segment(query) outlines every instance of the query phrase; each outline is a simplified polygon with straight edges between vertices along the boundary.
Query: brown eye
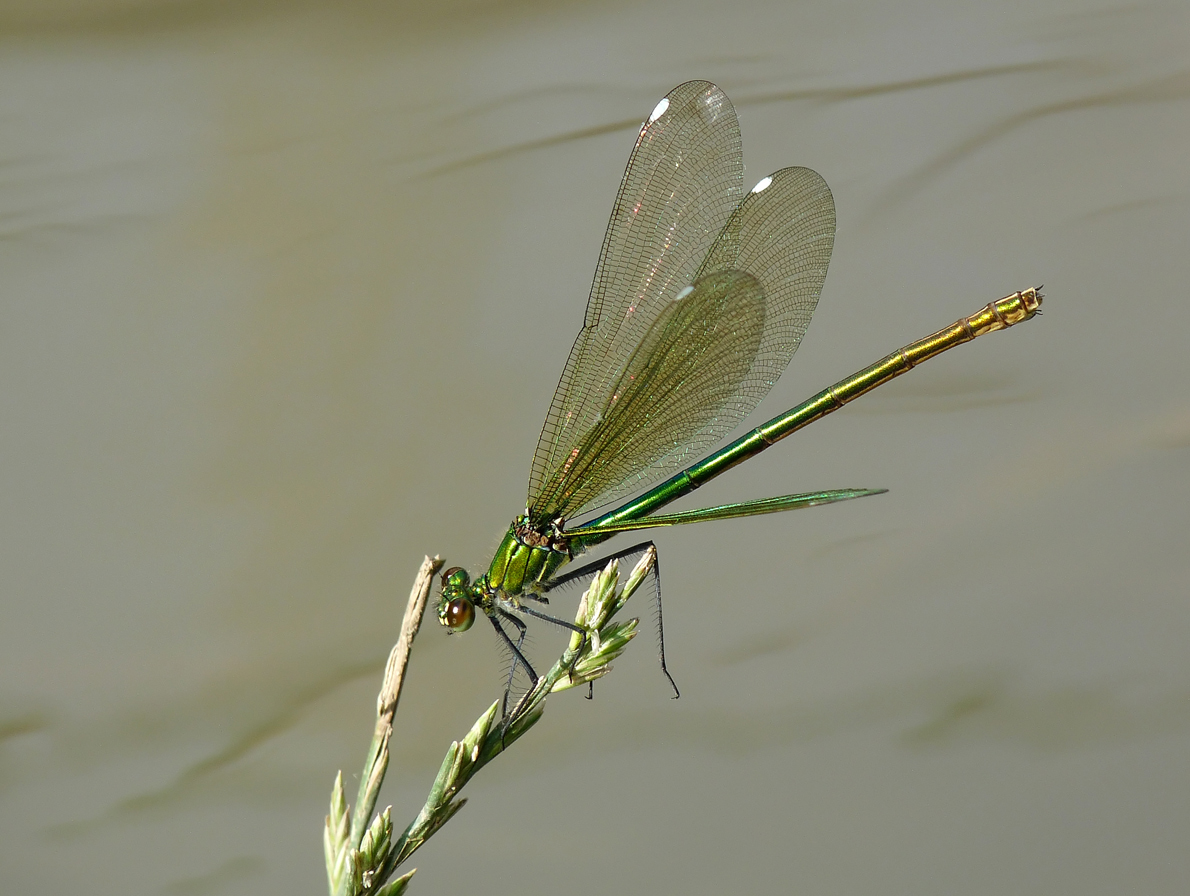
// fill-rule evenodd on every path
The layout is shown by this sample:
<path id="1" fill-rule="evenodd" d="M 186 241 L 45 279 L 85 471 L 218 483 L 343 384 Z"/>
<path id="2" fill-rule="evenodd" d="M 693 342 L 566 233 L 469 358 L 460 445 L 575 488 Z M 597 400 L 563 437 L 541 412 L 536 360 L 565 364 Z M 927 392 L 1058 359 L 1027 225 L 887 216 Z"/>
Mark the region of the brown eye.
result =
<path id="1" fill-rule="evenodd" d="M 456 598 L 447 602 L 439 614 L 440 622 L 453 632 L 464 632 L 472 626 L 475 618 L 475 611 L 472 602 L 465 598 Z"/>

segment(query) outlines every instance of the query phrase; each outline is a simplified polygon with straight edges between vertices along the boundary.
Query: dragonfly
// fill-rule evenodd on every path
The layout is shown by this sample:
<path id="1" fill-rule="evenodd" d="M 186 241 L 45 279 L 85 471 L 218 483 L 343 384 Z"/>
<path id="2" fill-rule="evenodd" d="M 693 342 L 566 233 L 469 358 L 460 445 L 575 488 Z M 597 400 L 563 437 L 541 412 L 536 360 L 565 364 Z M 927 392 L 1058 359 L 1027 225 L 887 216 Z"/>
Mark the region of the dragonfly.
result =
<path id="1" fill-rule="evenodd" d="M 576 557 L 619 533 L 779 512 L 881 494 L 886 489 L 850 488 L 786 495 L 669 513 L 657 511 L 814 421 L 946 350 L 1036 316 L 1043 297 L 1036 287 L 1009 295 L 847 377 L 703 458 L 705 453 L 738 426 L 775 384 L 801 343 L 824 285 L 834 241 L 836 219 L 832 194 L 822 177 L 806 167 L 787 167 L 765 177 L 745 193 L 740 131 L 736 110 L 722 90 L 708 81 L 688 81 L 665 95 L 642 124 L 620 185 L 601 250 L 584 318 L 549 407 L 532 463 L 526 507 L 512 522 L 485 572 L 473 578 L 460 566 L 442 573 L 438 618 L 450 632 L 465 632 L 482 613 L 513 656 L 503 708 L 519 664 L 534 686 L 539 677 L 523 652 L 528 617 L 542 619 L 587 636 L 579 627 L 543 612 L 550 590 L 592 574 L 609 560 L 639 554 L 653 545 L 646 541 L 584 566 L 561 572 Z M 660 611 L 660 574 L 654 571 L 661 664 L 676 697 L 679 692 L 666 666 Z M 627 497 L 625 502 L 580 523 L 573 522 Z"/>

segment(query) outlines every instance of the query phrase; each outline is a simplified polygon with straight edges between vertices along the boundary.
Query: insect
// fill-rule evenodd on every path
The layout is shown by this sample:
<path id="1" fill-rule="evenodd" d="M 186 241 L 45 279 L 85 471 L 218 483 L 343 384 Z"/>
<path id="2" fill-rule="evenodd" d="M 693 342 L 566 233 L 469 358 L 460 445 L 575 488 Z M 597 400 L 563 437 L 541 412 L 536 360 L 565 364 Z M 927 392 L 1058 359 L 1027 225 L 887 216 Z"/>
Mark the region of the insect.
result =
<path id="1" fill-rule="evenodd" d="M 690 464 L 731 431 L 754 409 L 786 368 L 807 329 L 824 283 L 835 235 L 835 208 L 829 187 L 817 173 L 806 168 L 788 167 L 765 177 L 745 194 L 739 125 L 733 106 L 719 87 L 703 80 L 680 84 L 658 103 L 641 127 L 620 186 L 601 251 L 583 325 L 568 358 L 549 409 L 532 464 L 526 508 L 512 522 L 486 571 L 474 579 L 459 566 L 443 572 L 439 621 L 454 633 L 467 630 L 482 612 L 514 656 L 508 686 L 519 664 L 534 684 L 539 678 L 522 651 L 529 616 L 581 632 L 580 628 L 538 610 L 554 587 L 591 574 L 608 560 L 559 573 L 577 555 L 621 532 L 777 512 L 878 494 L 884 489 L 843 489 L 781 496 L 666 514 L 656 511 L 803 427 L 947 349 L 1035 316 L 1043 298 L 1036 288 L 1012 294 L 850 376 L 700 460 Z M 572 522 L 667 477 L 619 506 L 578 524 Z M 612 556 L 627 557 L 652 545 L 646 541 Z M 662 637 L 660 663 L 668 678 Z M 660 582 L 654 577 L 660 611 Z"/>

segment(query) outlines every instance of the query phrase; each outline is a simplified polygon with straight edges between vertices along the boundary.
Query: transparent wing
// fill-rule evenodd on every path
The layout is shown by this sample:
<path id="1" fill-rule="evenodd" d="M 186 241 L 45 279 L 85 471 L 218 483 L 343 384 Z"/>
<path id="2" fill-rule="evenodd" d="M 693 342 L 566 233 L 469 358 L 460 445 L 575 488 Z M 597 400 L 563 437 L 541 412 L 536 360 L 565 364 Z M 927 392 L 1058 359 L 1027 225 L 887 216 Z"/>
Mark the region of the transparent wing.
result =
<path id="1" fill-rule="evenodd" d="M 833 247 L 835 228 L 835 209 L 832 194 L 822 177 L 808 168 L 787 167 L 761 180 L 736 209 L 700 268 L 698 277 L 722 270 L 741 270 L 758 279 L 766 298 L 766 329 L 747 382 L 750 404 L 744 414 L 749 413 L 784 372 L 807 329 L 823 287 Z"/>
<path id="2" fill-rule="evenodd" d="M 735 340 L 689 358 L 700 367 L 695 375 L 668 390 L 636 391 L 630 404 L 621 398 L 618 386 L 599 393 L 600 420 L 572 444 L 570 454 L 543 480 L 540 492 L 542 513 L 568 518 L 649 483 L 674 470 L 733 430 L 772 388 L 799 345 L 818 301 L 829 264 L 835 228 L 834 202 L 824 179 L 807 168 L 786 168 L 761 181 L 732 214 L 700 268 L 698 285 L 685 311 L 724 316 L 723 320 L 697 321 L 691 313 L 681 319 L 689 334 L 666 322 L 664 332 L 651 330 L 632 354 L 632 364 L 645 367 L 669 340 L 700 346 L 698 334 L 714 323 L 738 328 Z M 764 307 L 753 305 L 758 296 Z"/>
<path id="3" fill-rule="evenodd" d="M 819 299 L 833 247 L 836 215 L 830 189 L 818 174 L 807 168 L 785 168 L 764 179 L 734 208 L 692 276 L 694 292 L 678 301 L 680 279 L 666 279 L 666 288 L 643 303 L 599 301 L 601 309 L 618 308 L 617 314 L 591 318 L 601 280 L 598 274 L 588 310 L 588 324 L 577 339 L 540 441 L 530 485 L 529 507 L 540 516 L 569 518 L 653 482 L 704 451 L 737 426 L 772 388 L 800 344 Z M 599 268 L 603 273 L 621 205 L 618 200 Z M 635 152 L 624 181 L 631 181 L 638 158 Z M 676 245 L 672 258 L 690 261 Z"/>
<path id="4" fill-rule="evenodd" d="M 567 468 L 579 443 L 604 416 L 625 363 L 677 292 L 694 282 L 695 274 L 743 194 L 740 137 L 737 116 L 725 93 L 707 81 L 690 81 L 675 88 L 660 102 L 642 126 L 621 184 L 606 233 L 587 308 L 584 326 L 572 348 L 543 427 L 530 475 L 528 506 L 544 513 L 554 500 L 543 500 L 543 491 Z"/>
<path id="5" fill-rule="evenodd" d="M 682 458 L 729 432 L 756 402 L 751 372 L 766 329 L 764 295 L 756 278 L 736 270 L 711 273 L 667 303 L 629 355 L 624 358 L 607 394 L 601 397 L 599 419 L 579 437 L 567 458 L 541 482 L 532 511 L 546 518 L 568 518 L 607 499 L 607 495 L 634 488 L 656 477 L 656 471 L 668 459 L 675 466 Z"/>

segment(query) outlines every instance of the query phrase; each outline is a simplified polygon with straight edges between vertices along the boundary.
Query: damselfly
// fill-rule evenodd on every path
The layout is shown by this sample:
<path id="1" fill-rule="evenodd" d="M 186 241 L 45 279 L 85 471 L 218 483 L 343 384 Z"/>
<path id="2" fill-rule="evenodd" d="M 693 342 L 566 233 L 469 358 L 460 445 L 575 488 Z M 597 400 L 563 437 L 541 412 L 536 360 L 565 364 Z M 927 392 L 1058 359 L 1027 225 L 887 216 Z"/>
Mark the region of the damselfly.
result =
<path id="1" fill-rule="evenodd" d="M 843 489 L 782 496 L 667 514 L 654 512 L 815 420 L 949 348 L 1034 317 L 1043 298 L 1035 288 L 1012 294 L 848 377 L 697 462 L 687 465 L 736 427 L 756 407 L 788 365 L 807 328 L 825 280 L 835 234 L 834 200 L 823 178 L 807 168 L 786 168 L 762 179 L 745 195 L 739 124 L 731 102 L 718 87 L 703 80 L 680 85 L 659 102 L 642 125 L 619 190 L 603 244 L 584 321 L 557 386 L 533 460 L 525 511 L 515 518 L 486 571 L 473 580 L 461 567 L 444 571 L 438 616 L 451 631 L 467 630 L 482 611 L 513 655 L 510 683 L 518 663 L 534 684 L 539 678 L 523 652 L 527 615 L 579 630 L 537 609 L 556 586 L 591 574 L 608 560 L 558 574 L 576 556 L 620 532 L 784 511 L 882 493 L 884 489 Z M 673 473 L 661 483 L 591 520 L 572 522 Z M 649 547 L 648 541 L 613 555 L 628 556 Z"/>

